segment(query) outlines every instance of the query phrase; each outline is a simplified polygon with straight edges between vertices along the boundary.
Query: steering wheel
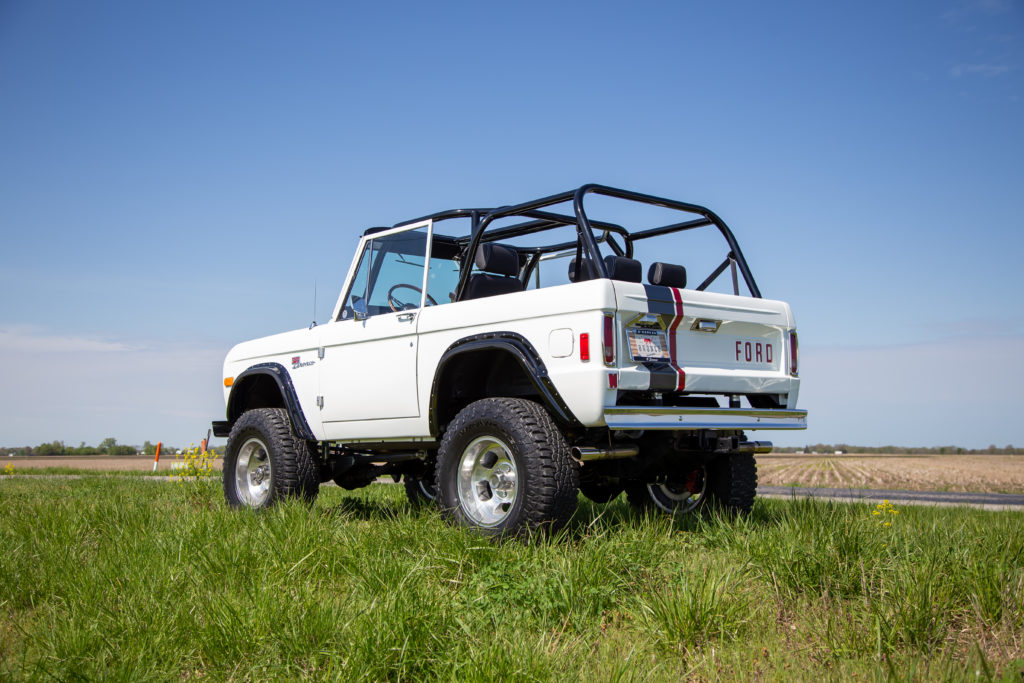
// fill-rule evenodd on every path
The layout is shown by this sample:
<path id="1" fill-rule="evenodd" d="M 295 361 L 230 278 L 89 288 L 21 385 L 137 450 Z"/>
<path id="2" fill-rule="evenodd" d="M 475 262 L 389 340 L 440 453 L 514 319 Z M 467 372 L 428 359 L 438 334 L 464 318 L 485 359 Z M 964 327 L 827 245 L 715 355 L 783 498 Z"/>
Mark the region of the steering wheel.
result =
<path id="1" fill-rule="evenodd" d="M 392 311 L 396 312 L 400 310 L 405 310 L 407 306 L 413 305 L 403 302 L 394 296 L 395 289 L 406 288 L 413 290 L 419 294 L 422 294 L 422 289 L 410 284 L 400 283 L 391 287 L 387 293 L 387 301 Z M 427 301 L 427 305 L 437 305 L 437 302 L 428 294 L 426 297 Z"/>

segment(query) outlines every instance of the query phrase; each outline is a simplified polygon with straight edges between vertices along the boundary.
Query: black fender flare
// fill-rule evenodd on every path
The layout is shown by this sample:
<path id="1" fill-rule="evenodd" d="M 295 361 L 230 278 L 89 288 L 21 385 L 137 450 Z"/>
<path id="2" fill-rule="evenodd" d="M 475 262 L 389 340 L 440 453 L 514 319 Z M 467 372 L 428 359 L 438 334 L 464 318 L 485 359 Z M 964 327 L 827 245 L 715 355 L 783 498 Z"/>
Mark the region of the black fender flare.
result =
<path id="1" fill-rule="evenodd" d="M 293 433 L 301 439 L 308 441 L 316 440 L 305 418 L 290 376 L 286 369 L 278 363 L 268 362 L 251 366 L 235 377 L 227 403 L 226 411 L 227 423 L 214 422 L 214 431 L 217 436 L 225 436 L 241 413 L 237 406 L 237 402 L 241 394 L 240 387 L 245 387 L 246 379 L 256 376 L 269 376 L 276 383 L 291 421 Z"/>
<path id="2" fill-rule="evenodd" d="M 544 364 L 536 350 L 528 340 L 520 334 L 509 331 L 499 331 L 466 337 L 453 342 L 440 358 L 437 364 L 432 385 L 429 409 L 429 427 L 431 435 L 438 436 L 440 430 L 438 412 L 439 383 L 448 364 L 462 354 L 483 350 L 497 350 L 507 353 L 516 360 L 542 399 L 545 407 L 556 421 L 566 425 L 576 427 L 581 425 L 555 387 Z"/>

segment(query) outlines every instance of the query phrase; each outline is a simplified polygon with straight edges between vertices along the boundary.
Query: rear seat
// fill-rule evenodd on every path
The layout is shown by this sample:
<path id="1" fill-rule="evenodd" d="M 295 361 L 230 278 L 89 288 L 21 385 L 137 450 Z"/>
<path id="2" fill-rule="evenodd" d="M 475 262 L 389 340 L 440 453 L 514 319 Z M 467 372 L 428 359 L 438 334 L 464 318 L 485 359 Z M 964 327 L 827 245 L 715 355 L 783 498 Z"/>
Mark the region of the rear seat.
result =
<path id="1" fill-rule="evenodd" d="M 686 270 L 684 266 L 659 262 L 655 262 L 651 264 L 648 273 L 648 280 L 650 284 L 660 286 L 666 286 L 678 288 L 686 288 Z"/>
<path id="2" fill-rule="evenodd" d="M 642 267 L 639 261 L 625 257 L 610 255 L 604 258 L 604 263 L 610 279 L 622 281 L 640 283 L 642 279 Z M 569 264 L 568 277 L 570 282 L 577 282 L 594 279 L 589 260 L 583 261 L 579 278 L 575 278 L 576 260 L 574 257 Z"/>
<path id="3" fill-rule="evenodd" d="M 640 261 L 631 258 L 620 256 L 608 255 L 604 260 L 605 265 L 611 279 L 620 281 L 640 283 L 642 280 L 642 266 Z"/>

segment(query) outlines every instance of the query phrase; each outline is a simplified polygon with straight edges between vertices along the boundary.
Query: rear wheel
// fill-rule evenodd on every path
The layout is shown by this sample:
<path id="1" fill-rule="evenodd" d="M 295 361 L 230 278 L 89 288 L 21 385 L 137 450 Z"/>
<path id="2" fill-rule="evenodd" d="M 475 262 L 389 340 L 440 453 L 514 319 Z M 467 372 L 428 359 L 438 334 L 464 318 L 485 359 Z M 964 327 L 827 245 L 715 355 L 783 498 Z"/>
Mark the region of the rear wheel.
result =
<path id="1" fill-rule="evenodd" d="M 226 501 L 230 506 L 257 509 L 269 507 L 285 498 L 300 497 L 311 503 L 316 498 L 320 481 L 318 464 L 305 442 L 292 434 L 289 416 L 283 408 L 261 408 L 247 411 L 235 422 L 228 439 L 223 468 L 223 484 Z"/>
<path id="2" fill-rule="evenodd" d="M 757 480 L 757 470 L 755 457 L 751 454 L 734 453 L 727 456 L 717 457 L 708 465 L 709 475 L 708 498 L 714 506 L 729 512 L 745 514 L 751 510 L 756 496 Z"/>
<path id="3" fill-rule="evenodd" d="M 675 476 L 651 483 L 635 484 L 627 488 L 627 499 L 632 506 L 639 508 L 656 508 L 671 514 L 685 514 L 693 511 L 705 504 L 707 493 L 708 478 L 706 468 L 701 466 L 680 477 Z"/>
<path id="4" fill-rule="evenodd" d="M 757 479 L 755 457 L 750 454 L 735 453 L 715 457 L 704 466 L 698 468 L 681 477 L 671 477 L 651 483 L 640 483 L 627 486 L 627 497 L 630 504 L 637 508 L 656 508 L 672 514 L 683 514 L 709 506 L 731 513 L 745 514 L 751 510 L 756 495 Z"/>
<path id="5" fill-rule="evenodd" d="M 574 511 L 579 483 L 577 466 L 562 435 L 546 411 L 537 404 L 527 400 L 511 398 L 491 398 L 474 402 L 460 412 L 445 432 L 438 455 L 436 484 L 438 499 L 444 515 L 450 521 L 474 528 L 487 535 L 522 535 L 535 531 L 557 529 L 566 523 Z"/>

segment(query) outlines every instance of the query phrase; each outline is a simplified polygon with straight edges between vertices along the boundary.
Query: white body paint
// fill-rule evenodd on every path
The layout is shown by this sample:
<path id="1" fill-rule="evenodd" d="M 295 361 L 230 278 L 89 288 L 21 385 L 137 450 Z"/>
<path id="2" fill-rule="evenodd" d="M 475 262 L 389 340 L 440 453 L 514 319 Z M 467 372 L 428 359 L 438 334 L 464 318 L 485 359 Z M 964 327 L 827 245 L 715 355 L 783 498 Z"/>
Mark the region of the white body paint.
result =
<path id="1" fill-rule="evenodd" d="M 431 221 L 363 237 L 330 323 L 244 342 L 231 349 L 224 364 L 224 378 L 233 378 L 255 365 L 274 362 L 287 370 L 310 431 L 319 442 L 387 439 L 431 441 L 439 437 L 431 432 L 429 416 L 431 393 L 439 360 L 452 345 L 470 336 L 502 332 L 521 336 L 535 349 L 553 385 L 576 421 L 586 427 L 606 427 L 606 410 L 616 405 L 622 391 L 651 391 L 652 371 L 629 357 L 626 326 L 640 315 L 675 327 L 675 363 L 685 374 L 685 391 L 700 394 L 771 394 L 782 409 L 795 410 L 800 382 L 790 371 L 790 333 L 796 326 L 789 305 L 783 302 L 685 289 L 675 290 L 683 311 L 652 316 L 648 287 L 638 283 L 599 279 L 427 307 L 423 298 L 418 308 L 378 314 L 362 319 L 342 319 L 342 309 L 356 275 L 358 260 L 368 240 L 418 227 L 431 236 Z M 619 420 L 638 420 L 651 429 L 694 428 L 735 422 L 717 414 L 711 419 L 687 423 L 687 416 L 630 416 Z M 604 363 L 602 343 L 604 315 L 614 314 L 615 358 L 611 366 Z M 580 334 L 589 336 L 590 360 L 580 359 Z M 802 415 L 789 415 L 785 428 L 803 428 Z M 749 428 L 781 428 L 766 418 L 761 423 L 738 423 Z M 701 320 L 710 331 L 692 329 Z M 232 389 L 225 387 L 225 401 Z"/>

